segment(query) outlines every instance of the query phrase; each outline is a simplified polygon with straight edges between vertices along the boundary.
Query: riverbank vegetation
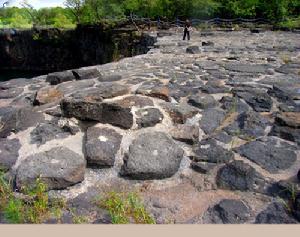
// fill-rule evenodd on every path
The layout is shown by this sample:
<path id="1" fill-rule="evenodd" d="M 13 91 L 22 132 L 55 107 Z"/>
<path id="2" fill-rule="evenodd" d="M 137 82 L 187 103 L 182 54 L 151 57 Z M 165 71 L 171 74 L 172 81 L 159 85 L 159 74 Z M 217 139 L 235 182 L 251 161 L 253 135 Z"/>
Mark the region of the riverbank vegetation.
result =
<path id="1" fill-rule="evenodd" d="M 159 18 L 173 20 L 177 18 L 181 19 L 190 18 L 208 19 L 217 17 L 229 19 L 232 18 L 264 18 L 269 20 L 274 24 L 283 27 L 295 28 L 300 27 L 300 0 L 112 0 L 108 1 L 104 0 L 66 0 L 64 9 L 60 7 L 50 8 L 36 9 L 25 3 L 22 8 L 0 8 L 0 28 L 30 28 L 32 25 L 65 28 L 72 28 L 79 24 L 96 24 L 101 22 L 114 19 L 116 20 L 121 19 L 132 14 L 153 19 Z"/>

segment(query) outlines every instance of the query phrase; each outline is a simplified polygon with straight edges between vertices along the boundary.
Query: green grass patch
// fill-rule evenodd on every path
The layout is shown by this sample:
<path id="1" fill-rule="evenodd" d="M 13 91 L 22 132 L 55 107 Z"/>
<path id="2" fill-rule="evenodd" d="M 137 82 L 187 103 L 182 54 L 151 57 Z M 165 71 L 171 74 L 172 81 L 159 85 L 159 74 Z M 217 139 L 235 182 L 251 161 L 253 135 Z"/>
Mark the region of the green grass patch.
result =
<path id="1" fill-rule="evenodd" d="M 296 18 L 288 18 L 288 19 L 284 21 L 279 23 L 278 26 L 281 27 L 291 29 L 300 29 L 300 16 Z"/>
<path id="2" fill-rule="evenodd" d="M 49 201 L 47 190 L 47 186 L 38 178 L 33 186 L 29 188 L 25 186 L 22 190 L 23 193 L 18 196 L 14 193 L 12 188 L 11 181 L 6 179 L 3 171 L 0 171 L 0 212 L 3 212 L 5 219 L 10 223 L 18 224 L 25 223 L 42 223 L 46 220 L 51 217 L 60 218 L 62 213 L 61 210 L 65 207 L 64 201 L 59 199 L 55 200 Z"/>
<path id="3" fill-rule="evenodd" d="M 109 213 L 113 224 L 127 224 L 131 223 L 140 224 L 155 224 L 155 220 L 151 216 L 146 210 L 142 201 L 138 194 L 136 192 L 124 193 L 110 192 L 103 198 L 98 201 L 100 207 L 107 210 Z"/>

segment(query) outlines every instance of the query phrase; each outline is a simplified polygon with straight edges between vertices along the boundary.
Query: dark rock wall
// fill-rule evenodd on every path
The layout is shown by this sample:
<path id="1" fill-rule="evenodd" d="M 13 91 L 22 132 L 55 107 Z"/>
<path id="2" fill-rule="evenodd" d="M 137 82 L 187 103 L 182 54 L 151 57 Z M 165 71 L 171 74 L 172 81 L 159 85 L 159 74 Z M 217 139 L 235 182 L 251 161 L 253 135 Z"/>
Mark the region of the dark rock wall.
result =
<path id="1" fill-rule="evenodd" d="M 56 71 L 106 63 L 125 57 L 146 53 L 151 45 L 155 43 L 156 39 L 146 34 L 141 33 L 129 28 L 104 30 L 99 26 L 78 26 L 75 30 L 45 29 L 17 30 L 0 30 L 0 69 L 37 70 Z"/>

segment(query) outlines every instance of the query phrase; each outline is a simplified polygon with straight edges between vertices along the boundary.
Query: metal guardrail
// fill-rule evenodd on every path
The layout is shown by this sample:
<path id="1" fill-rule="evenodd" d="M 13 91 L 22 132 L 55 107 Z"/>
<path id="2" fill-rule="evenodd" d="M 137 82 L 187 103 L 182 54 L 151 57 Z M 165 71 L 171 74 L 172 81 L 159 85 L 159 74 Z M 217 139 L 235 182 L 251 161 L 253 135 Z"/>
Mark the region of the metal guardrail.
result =
<path id="1" fill-rule="evenodd" d="M 214 18 L 212 19 L 205 20 L 199 19 L 190 19 L 191 24 L 194 26 L 202 24 L 207 25 L 217 25 L 244 24 L 250 23 L 253 24 L 271 24 L 271 21 L 268 20 L 263 18 L 251 19 L 238 18 L 232 19 Z M 159 16 L 155 21 L 149 18 L 145 18 L 134 15 L 129 16 L 125 18 L 132 22 L 137 27 L 142 24 L 151 26 L 156 25 L 158 28 L 163 26 L 176 27 L 182 27 L 185 25 L 185 21 L 183 21 L 178 18 L 172 21 L 167 20 L 163 19 L 163 21 Z"/>

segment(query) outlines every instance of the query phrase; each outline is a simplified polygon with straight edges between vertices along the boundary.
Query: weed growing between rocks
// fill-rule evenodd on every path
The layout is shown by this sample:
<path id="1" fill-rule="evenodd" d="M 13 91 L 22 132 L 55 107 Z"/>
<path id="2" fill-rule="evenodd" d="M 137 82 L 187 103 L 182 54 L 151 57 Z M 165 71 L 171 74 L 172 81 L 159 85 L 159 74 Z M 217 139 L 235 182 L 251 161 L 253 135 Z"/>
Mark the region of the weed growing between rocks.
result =
<path id="1" fill-rule="evenodd" d="M 134 192 L 126 193 L 109 192 L 104 198 L 99 200 L 98 203 L 100 207 L 106 209 L 109 213 L 113 224 L 127 224 L 131 223 L 140 224 L 155 224 L 155 220 L 151 216 L 146 210 L 143 204 L 141 199 L 138 194 Z"/>
<path id="2" fill-rule="evenodd" d="M 46 220 L 51 217 L 60 218 L 62 214 L 61 210 L 64 208 L 64 201 L 58 199 L 50 202 L 46 191 L 47 189 L 46 185 L 38 178 L 35 183 L 34 187 L 24 187 L 22 190 L 23 194 L 17 194 L 13 192 L 12 184 L 11 181 L 6 179 L 3 171 L 0 171 L 0 212 L 4 213 L 4 218 L 10 223 L 16 224 L 27 223 L 42 223 Z"/>

